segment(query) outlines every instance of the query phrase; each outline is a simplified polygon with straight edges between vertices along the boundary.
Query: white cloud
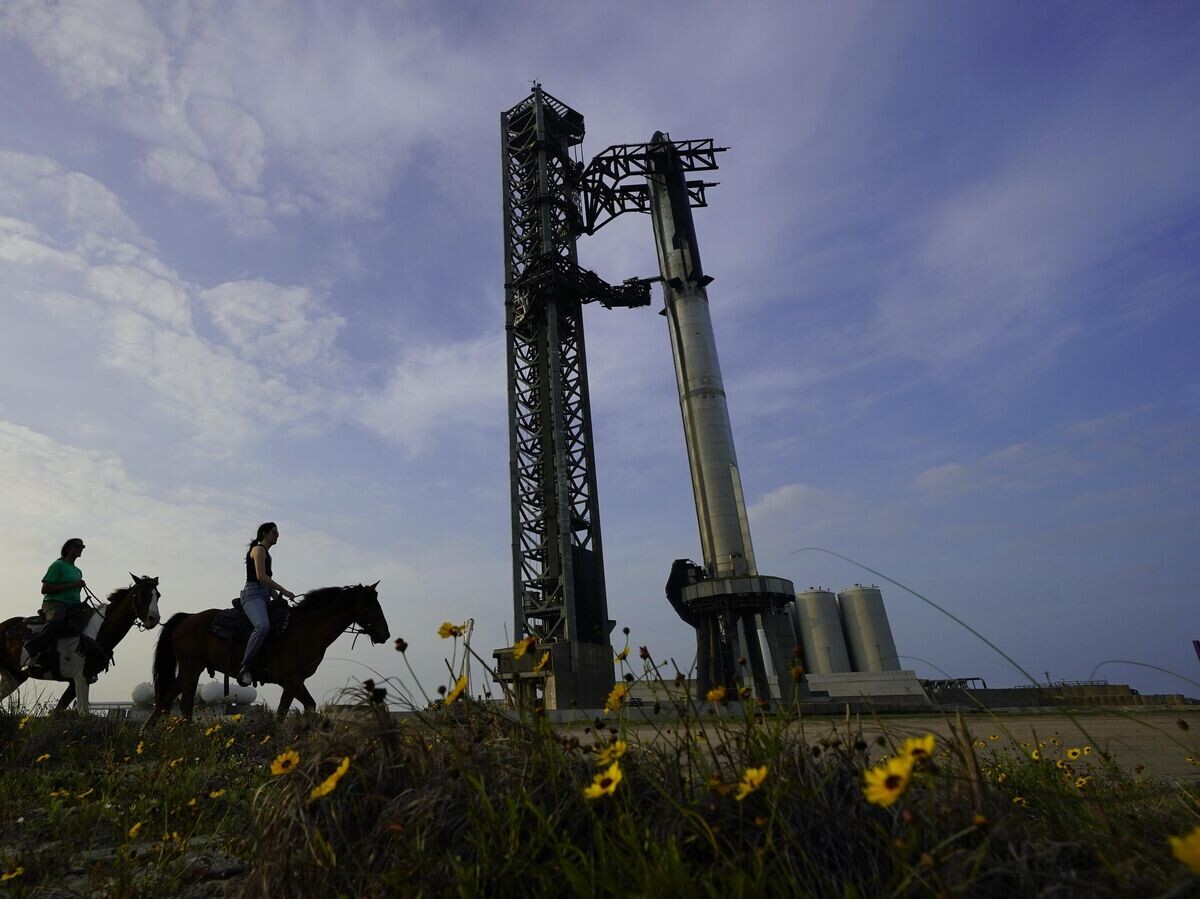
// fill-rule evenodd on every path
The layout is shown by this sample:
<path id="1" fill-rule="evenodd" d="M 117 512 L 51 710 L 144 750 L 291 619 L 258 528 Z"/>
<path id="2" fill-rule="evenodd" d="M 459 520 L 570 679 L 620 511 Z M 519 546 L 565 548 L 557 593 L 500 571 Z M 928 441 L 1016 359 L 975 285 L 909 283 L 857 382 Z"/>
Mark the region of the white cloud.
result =
<path id="1" fill-rule="evenodd" d="M 327 311 L 323 302 L 309 288 L 274 284 L 260 279 L 226 282 L 199 294 L 199 299 L 222 334 L 243 356 L 274 367 L 301 367 L 327 357 L 332 351 L 333 343 L 344 323 L 344 319 Z"/>

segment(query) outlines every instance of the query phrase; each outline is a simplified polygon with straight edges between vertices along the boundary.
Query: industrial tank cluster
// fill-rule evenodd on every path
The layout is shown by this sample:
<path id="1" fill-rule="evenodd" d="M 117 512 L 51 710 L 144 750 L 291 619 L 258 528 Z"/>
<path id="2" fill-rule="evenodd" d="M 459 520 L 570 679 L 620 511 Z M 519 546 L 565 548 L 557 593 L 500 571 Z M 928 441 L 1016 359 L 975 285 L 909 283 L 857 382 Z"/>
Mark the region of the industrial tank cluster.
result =
<path id="1" fill-rule="evenodd" d="M 876 587 L 856 584 L 836 594 L 827 589 L 815 587 L 797 594 L 795 603 L 789 606 L 794 628 L 800 640 L 805 670 L 810 673 L 822 674 L 894 671 L 902 670 L 880 590 Z"/>

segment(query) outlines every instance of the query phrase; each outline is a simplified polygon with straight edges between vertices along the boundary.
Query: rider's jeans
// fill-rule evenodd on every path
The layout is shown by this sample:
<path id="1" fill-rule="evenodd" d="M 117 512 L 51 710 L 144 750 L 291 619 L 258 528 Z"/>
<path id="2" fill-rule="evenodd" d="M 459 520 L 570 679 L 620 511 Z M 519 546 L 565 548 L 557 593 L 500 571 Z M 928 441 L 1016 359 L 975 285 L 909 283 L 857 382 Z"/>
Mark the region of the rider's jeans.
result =
<path id="1" fill-rule="evenodd" d="M 250 582 L 245 585 L 241 595 L 242 608 L 254 628 L 248 640 L 243 660 L 242 666 L 246 667 L 255 657 L 268 634 L 269 628 L 268 606 L 270 595 L 269 589 L 260 583 Z"/>

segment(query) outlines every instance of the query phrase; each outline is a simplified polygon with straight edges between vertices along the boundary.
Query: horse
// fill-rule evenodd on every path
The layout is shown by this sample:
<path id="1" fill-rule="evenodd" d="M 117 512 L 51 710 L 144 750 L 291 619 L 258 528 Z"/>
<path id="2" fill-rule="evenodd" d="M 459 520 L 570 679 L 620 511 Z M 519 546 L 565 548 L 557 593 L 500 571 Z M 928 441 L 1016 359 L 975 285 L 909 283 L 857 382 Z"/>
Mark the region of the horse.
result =
<path id="1" fill-rule="evenodd" d="M 160 622 L 158 603 L 160 596 L 157 577 L 131 575 L 134 583 L 129 587 L 115 589 L 89 619 L 82 634 L 96 643 L 107 653 L 110 660 L 117 644 L 124 638 L 136 621 L 149 630 Z M 77 710 L 82 717 L 89 713 L 89 685 L 98 671 L 92 670 L 78 635 L 69 635 L 58 638 L 59 677 L 49 672 L 39 675 L 37 679 L 68 681 L 69 685 L 57 703 L 56 711 L 65 710 L 73 700 L 77 700 Z M 0 701 L 11 694 L 30 678 L 21 669 L 28 656 L 23 643 L 33 635 L 29 620 L 22 617 L 15 617 L 0 623 Z"/>
<path id="2" fill-rule="evenodd" d="M 376 584 L 328 587 L 308 592 L 291 610 L 289 624 L 283 634 L 271 634 L 254 661 L 269 673 L 268 681 L 284 687 L 277 715 L 282 721 L 295 698 L 301 701 L 306 711 L 314 711 L 317 703 L 303 682 L 315 672 L 330 644 L 353 625 L 377 644 L 388 641 L 390 634 L 376 591 Z M 195 613 L 177 613 L 165 623 L 156 646 L 153 665 L 155 709 L 150 722 L 168 713 L 176 697 L 180 697 L 180 706 L 184 719 L 192 720 L 197 682 L 202 670 L 235 676 L 240 666 L 240 645 L 233 647 L 223 638 L 209 632 L 218 609 L 211 609 Z"/>

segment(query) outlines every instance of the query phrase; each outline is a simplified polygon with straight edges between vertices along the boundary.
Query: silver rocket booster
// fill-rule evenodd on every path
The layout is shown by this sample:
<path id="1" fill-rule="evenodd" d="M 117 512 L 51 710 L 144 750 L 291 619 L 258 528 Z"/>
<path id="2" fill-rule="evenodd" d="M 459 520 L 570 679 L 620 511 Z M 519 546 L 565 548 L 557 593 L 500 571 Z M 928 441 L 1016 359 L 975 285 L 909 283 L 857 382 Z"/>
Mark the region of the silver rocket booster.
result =
<path id="1" fill-rule="evenodd" d="M 694 229 L 685 179 L 671 141 L 658 131 L 650 143 L 657 151 L 655 173 L 647 176 L 651 197 L 651 210 L 676 373 L 704 562 L 712 577 L 731 577 L 757 574 L 732 433 L 706 290 L 712 279 L 704 275 Z"/>

